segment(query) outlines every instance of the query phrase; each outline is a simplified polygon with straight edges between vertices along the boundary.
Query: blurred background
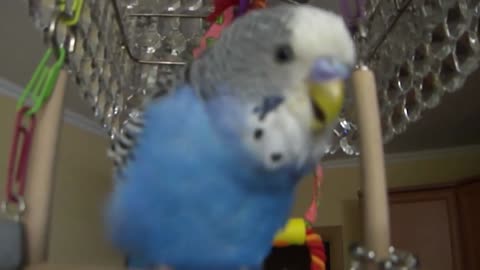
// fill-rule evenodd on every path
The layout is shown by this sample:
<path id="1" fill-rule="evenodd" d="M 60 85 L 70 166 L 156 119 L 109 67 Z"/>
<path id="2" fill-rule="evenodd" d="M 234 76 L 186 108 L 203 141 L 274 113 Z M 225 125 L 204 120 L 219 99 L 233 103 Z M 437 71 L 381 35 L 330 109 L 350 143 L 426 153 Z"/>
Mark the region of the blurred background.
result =
<path id="1" fill-rule="evenodd" d="M 467 81 L 460 91 L 444 96 L 440 105 L 424 113 L 419 121 L 409 125 L 404 133 L 394 137 L 392 141 L 385 145 L 388 184 L 391 189 L 393 238 L 398 247 L 422 254 L 420 258 L 435 267 L 426 269 L 468 269 L 457 267 L 466 261 L 462 254 L 480 254 L 478 243 L 473 246 L 464 247 L 461 240 L 479 236 L 470 229 L 475 224 L 480 225 L 478 219 L 465 225 L 464 216 L 474 215 L 471 205 L 480 195 L 478 184 L 465 189 L 455 183 L 469 178 L 473 184 L 480 174 L 480 106 L 480 72 L 476 71 Z M 52 228 L 49 247 L 49 261 L 56 263 L 89 263 L 101 265 L 122 265 L 125 258 L 111 249 L 103 237 L 101 224 L 102 206 L 111 187 L 111 163 L 105 155 L 109 139 L 95 119 L 89 106 L 80 98 L 76 84 L 70 81 L 66 95 L 65 122 L 62 129 L 57 167 Z M 0 5 L 0 115 L 0 172 L 5 172 L 15 112 L 15 101 L 26 84 L 45 49 L 41 32 L 35 29 L 28 14 L 26 1 L 5 0 Z M 361 205 L 359 197 L 360 180 L 358 157 L 345 155 L 341 151 L 327 157 L 324 162 L 325 180 L 321 193 L 318 221 L 315 225 L 319 232 L 323 232 L 335 250 L 335 262 L 331 269 L 345 269 L 349 263 L 348 248 L 351 243 L 362 240 Z M 312 185 L 310 177 L 299 186 L 292 216 L 302 216 L 311 201 Z M 337 0 L 318 1 L 318 5 L 339 12 Z M 0 176 L 0 190 L 3 194 L 3 182 L 5 178 Z M 467 202 L 462 204 L 462 198 L 468 198 Z M 420 243 L 431 243 L 424 246 Z"/>

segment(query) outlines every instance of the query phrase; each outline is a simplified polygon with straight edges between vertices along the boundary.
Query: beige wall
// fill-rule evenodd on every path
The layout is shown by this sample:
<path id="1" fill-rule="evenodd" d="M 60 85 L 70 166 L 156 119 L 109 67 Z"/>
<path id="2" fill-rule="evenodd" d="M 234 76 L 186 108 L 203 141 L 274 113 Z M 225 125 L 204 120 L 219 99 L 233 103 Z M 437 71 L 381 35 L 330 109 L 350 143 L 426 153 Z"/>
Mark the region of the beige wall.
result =
<path id="1" fill-rule="evenodd" d="M 53 222 L 49 252 L 51 261 L 56 263 L 121 264 L 123 259 L 111 249 L 102 237 L 101 220 L 101 206 L 110 187 L 110 164 L 105 155 L 106 139 L 80 130 L 72 126 L 65 124 L 61 132 L 61 138 L 56 175 L 57 179 L 54 197 Z M 355 166 L 325 168 L 325 181 L 321 197 L 318 225 L 342 225 L 345 249 L 352 241 L 361 240 L 361 233 L 357 208 L 356 193 L 359 188 L 359 169 Z M 420 160 L 407 160 L 388 163 L 387 175 L 390 187 L 424 183 L 444 182 L 480 173 L 480 150 Z M 0 190 L 3 194 L 3 184 L 12 129 L 15 100 L 0 97 L 0 168 Z M 299 187 L 298 198 L 293 211 L 293 216 L 301 216 L 309 204 L 311 192 L 311 181 L 304 181 Z"/>

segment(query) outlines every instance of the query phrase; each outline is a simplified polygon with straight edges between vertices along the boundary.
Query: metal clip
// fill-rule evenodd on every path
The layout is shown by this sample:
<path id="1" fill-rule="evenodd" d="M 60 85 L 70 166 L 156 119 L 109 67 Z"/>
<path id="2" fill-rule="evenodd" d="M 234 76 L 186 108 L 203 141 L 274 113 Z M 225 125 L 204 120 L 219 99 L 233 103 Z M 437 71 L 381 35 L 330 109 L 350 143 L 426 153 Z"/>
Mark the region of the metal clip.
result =
<path id="1" fill-rule="evenodd" d="M 25 201 L 22 197 L 18 197 L 16 198 L 17 202 L 13 203 L 6 200 L 1 202 L 0 205 L 0 211 L 7 217 L 17 222 L 21 220 L 22 217 L 26 210 L 26 205 Z"/>
<path id="2" fill-rule="evenodd" d="M 74 34 L 70 28 L 65 23 L 61 23 L 62 19 L 61 16 L 62 12 L 56 11 L 51 21 L 44 34 L 44 40 L 46 44 L 54 48 L 58 55 L 58 48 L 65 48 L 66 52 L 70 54 L 74 52 L 75 48 L 76 39 Z"/>

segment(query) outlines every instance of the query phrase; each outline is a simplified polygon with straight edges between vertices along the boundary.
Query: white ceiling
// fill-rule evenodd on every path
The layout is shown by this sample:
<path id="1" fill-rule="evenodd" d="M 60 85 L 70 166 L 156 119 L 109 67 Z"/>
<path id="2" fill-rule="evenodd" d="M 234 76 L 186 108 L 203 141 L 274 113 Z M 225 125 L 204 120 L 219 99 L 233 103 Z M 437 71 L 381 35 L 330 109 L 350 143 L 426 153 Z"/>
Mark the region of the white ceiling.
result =
<path id="1" fill-rule="evenodd" d="M 476 72 L 469 80 L 463 89 L 453 94 L 447 94 L 440 105 L 436 108 L 425 113 L 421 120 L 409 126 L 406 132 L 398 136 L 386 146 L 386 152 L 400 152 L 421 150 L 480 144 L 480 107 L 478 106 L 480 98 L 479 80 L 480 72 Z M 42 33 L 35 29 L 28 14 L 26 1 L 10 0 L 3 0 L 0 9 L 0 77 L 22 86 L 26 84 L 45 49 L 42 42 Z M 74 84 L 70 83 L 68 87 L 66 106 L 71 110 L 92 118 L 92 112 L 79 97 Z M 330 1 L 329 8 L 337 10 L 337 1 Z M 319 2 L 326 3 L 319 0 L 314 0 Z"/>

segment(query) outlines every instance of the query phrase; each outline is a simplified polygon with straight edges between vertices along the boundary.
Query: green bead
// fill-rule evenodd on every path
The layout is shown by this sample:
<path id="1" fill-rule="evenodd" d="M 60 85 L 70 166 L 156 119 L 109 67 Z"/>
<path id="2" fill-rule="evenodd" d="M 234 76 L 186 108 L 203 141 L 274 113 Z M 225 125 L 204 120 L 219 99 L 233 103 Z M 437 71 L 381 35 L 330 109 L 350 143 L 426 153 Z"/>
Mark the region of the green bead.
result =
<path id="1" fill-rule="evenodd" d="M 216 23 L 217 24 L 222 25 L 224 21 L 224 17 L 223 14 L 221 15 L 218 17 L 217 16 Z"/>
<path id="2" fill-rule="evenodd" d="M 207 47 L 211 47 L 214 43 L 216 40 L 215 38 L 211 37 L 207 37 L 206 40 Z"/>

